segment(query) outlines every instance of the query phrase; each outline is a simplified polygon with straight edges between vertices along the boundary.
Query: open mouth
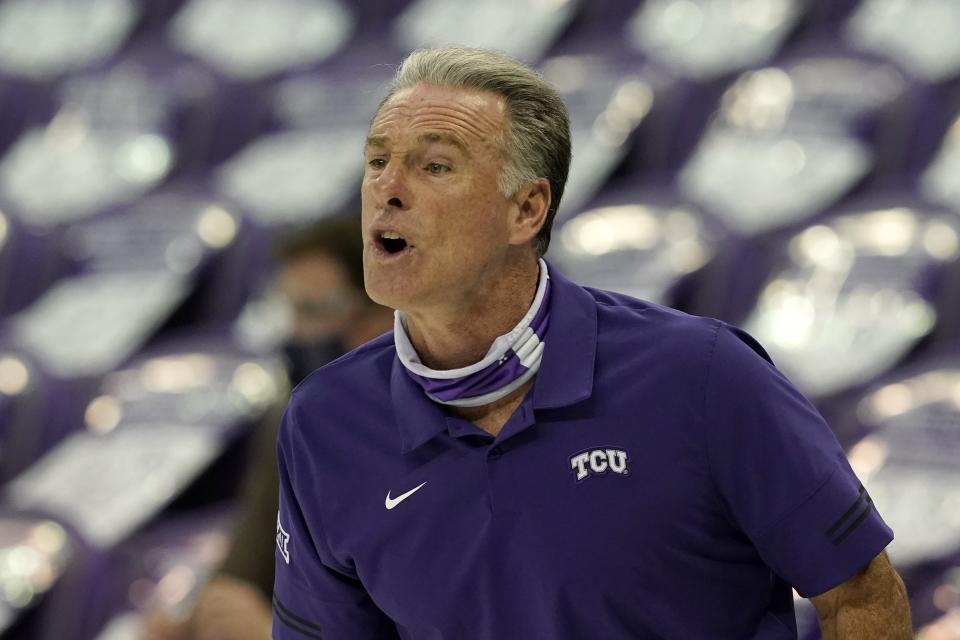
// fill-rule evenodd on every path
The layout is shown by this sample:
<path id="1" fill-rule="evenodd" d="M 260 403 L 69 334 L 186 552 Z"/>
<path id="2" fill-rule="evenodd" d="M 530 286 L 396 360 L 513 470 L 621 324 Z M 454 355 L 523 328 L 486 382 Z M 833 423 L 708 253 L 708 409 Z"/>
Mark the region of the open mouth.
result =
<path id="1" fill-rule="evenodd" d="M 407 241 L 397 233 L 388 231 L 380 234 L 377 238 L 377 244 L 387 253 L 392 255 L 399 254 L 412 245 L 408 245 Z"/>

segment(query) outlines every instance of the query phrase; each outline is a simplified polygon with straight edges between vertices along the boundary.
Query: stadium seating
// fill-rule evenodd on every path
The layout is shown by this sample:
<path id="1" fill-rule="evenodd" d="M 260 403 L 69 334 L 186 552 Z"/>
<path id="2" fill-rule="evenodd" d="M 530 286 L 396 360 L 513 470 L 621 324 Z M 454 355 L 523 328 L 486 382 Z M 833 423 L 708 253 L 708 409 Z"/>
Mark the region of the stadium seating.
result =
<path id="1" fill-rule="evenodd" d="M 960 46 L 955 35 L 960 6 L 952 0 L 416 0 L 387 3 L 369 0 L 0 0 L 0 484 L 0 637 L 22 640 L 125 640 L 136 637 L 140 614 L 157 604 L 184 608 L 222 554 L 231 501 L 251 424 L 279 392 L 279 349 L 286 317 L 271 282 L 270 244 L 279 233 L 324 217 L 356 213 L 363 136 L 399 59 L 413 48 L 451 42 L 503 49 L 535 65 L 562 93 L 571 111 L 575 159 L 547 258 L 574 279 L 741 324 L 766 346 L 777 363 L 824 411 L 882 512 L 898 533 L 890 553 L 912 593 L 917 628 L 939 623 L 943 639 L 960 612 L 960 473 L 960 350 Z M 818 638 L 815 610 L 797 599 L 800 638 Z"/>

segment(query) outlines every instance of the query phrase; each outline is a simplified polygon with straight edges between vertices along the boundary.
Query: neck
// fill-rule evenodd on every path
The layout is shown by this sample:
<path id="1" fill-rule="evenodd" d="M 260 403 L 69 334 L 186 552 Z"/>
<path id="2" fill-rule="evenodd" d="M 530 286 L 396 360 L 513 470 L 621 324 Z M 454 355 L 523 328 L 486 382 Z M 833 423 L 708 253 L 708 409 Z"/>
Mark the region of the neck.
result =
<path id="1" fill-rule="evenodd" d="M 389 331 L 393 328 L 393 311 L 387 307 L 371 303 L 366 303 L 353 320 L 343 336 L 344 347 L 348 350 L 352 350 Z"/>
<path id="2" fill-rule="evenodd" d="M 496 338 L 510 331 L 523 317 L 533 302 L 537 286 L 539 269 L 537 261 L 524 256 L 507 265 L 498 277 L 486 277 L 484 284 L 462 293 L 454 304 L 423 310 L 406 311 L 407 333 L 423 364 L 434 369 L 452 369 L 467 366 L 481 360 L 486 354 Z"/>

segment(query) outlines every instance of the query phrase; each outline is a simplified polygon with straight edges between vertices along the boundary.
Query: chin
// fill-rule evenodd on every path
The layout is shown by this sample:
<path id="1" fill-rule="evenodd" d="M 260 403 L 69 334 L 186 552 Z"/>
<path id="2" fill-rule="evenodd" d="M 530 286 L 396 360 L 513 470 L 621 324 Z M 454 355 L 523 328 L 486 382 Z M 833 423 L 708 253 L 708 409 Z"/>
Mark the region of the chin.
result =
<path id="1" fill-rule="evenodd" d="M 401 282 L 394 278 L 385 277 L 381 274 L 374 274 L 366 273 L 365 278 L 365 289 L 368 296 L 374 303 L 394 309 L 404 309 L 413 297 L 410 282 Z"/>

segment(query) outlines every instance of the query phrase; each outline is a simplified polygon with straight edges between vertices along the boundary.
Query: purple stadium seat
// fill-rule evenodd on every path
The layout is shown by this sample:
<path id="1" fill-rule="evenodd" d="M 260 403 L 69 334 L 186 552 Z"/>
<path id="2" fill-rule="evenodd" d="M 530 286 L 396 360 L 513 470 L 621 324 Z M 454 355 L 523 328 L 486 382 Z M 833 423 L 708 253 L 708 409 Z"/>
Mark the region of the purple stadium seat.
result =
<path id="1" fill-rule="evenodd" d="M 148 199 L 132 210 L 117 212 L 66 229 L 64 244 L 71 259 L 82 267 L 82 272 L 60 279 L 32 304 L 6 319 L 0 327 L 0 344 L 24 363 L 32 382 L 13 404 L 12 416 L 3 433 L 5 454 L 0 463 L 0 477 L 9 479 L 66 435 L 82 426 L 83 412 L 100 376 L 129 359 L 177 310 L 204 277 L 219 290 L 218 296 L 208 296 L 208 316 L 197 313 L 195 319 L 228 322 L 239 312 L 248 292 L 227 273 L 216 269 L 216 256 L 234 243 L 242 226 L 240 220 L 211 200 L 189 199 L 183 194 L 170 193 Z M 223 309 L 211 308 L 216 300 L 225 304 Z M 230 314 L 221 319 L 216 313 Z"/>
<path id="2" fill-rule="evenodd" d="M 221 168 L 218 177 L 224 193 L 240 203 L 251 214 L 269 225 L 311 219 L 340 209 L 355 197 L 361 166 L 341 159 L 358 156 L 371 117 L 389 82 L 389 69 L 383 66 L 362 67 L 361 76 L 345 77 L 333 69 L 323 74 L 304 74 L 291 77 L 276 85 L 271 108 L 272 134 L 252 144 Z M 574 213 L 598 190 L 631 150 L 637 129 L 652 130 L 640 145 L 650 164 L 664 164 L 669 151 L 652 140 L 653 125 L 645 126 L 648 116 L 659 123 L 669 112 L 669 100 L 674 81 L 669 77 L 632 66 L 629 60 L 599 55 L 562 55 L 542 61 L 543 74 L 560 88 L 571 112 L 574 143 L 577 148 L 561 216 Z M 311 178 L 317 175 L 329 176 L 325 182 Z"/>
<path id="3" fill-rule="evenodd" d="M 940 633 L 950 628 L 949 616 L 956 616 L 960 599 L 955 598 L 960 554 L 960 521 L 957 517 L 960 494 L 960 474 L 956 462 L 960 446 L 960 352 L 955 344 L 942 344 L 926 350 L 925 355 L 889 373 L 863 391 L 848 395 L 845 416 L 833 424 L 841 439 L 849 442 L 848 455 L 851 464 L 875 504 L 897 536 L 886 551 L 903 578 L 910 597 L 914 626 L 918 630 L 938 621 Z M 921 638 L 942 640 L 956 635 L 935 635 L 929 628 Z M 799 636 L 805 640 L 819 640 L 819 633 Z"/>
<path id="4" fill-rule="evenodd" d="M 960 189 L 958 189 L 956 176 L 960 174 L 960 118 L 957 118 L 945 137 L 935 158 L 919 178 L 919 191 L 928 201 L 940 204 L 960 213 Z M 948 271 L 944 288 L 945 292 L 940 308 L 944 321 L 938 329 L 936 339 L 944 341 L 960 341 L 960 265 L 955 265 Z"/>
<path id="5" fill-rule="evenodd" d="M 368 124 L 373 112 L 382 82 L 361 86 L 351 83 L 305 76 L 289 80 L 279 85 L 272 101 L 272 120 L 277 128 L 253 141 L 215 169 L 214 188 L 223 196 L 239 205 L 248 216 L 267 227 L 307 221 L 337 212 L 356 197 L 362 169 L 361 154 Z"/>
<path id="6" fill-rule="evenodd" d="M 402 49 L 410 50 L 430 46 L 437 46 L 455 42 L 462 45 L 497 49 L 529 62 L 536 62 L 544 55 L 573 17 L 580 3 L 575 0 L 566 0 L 559 2 L 544 2 L 505 0 L 478 2 L 439 0 L 414 0 L 394 22 L 394 40 Z"/>
<path id="7" fill-rule="evenodd" d="M 110 617 L 91 639 L 100 640 L 132 640 L 140 638 L 142 633 L 142 614 L 155 610 L 182 611 L 188 608 L 209 574 L 220 562 L 227 552 L 231 511 L 222 503 L 165 515 L 116 549 L 114 554 L 123 570 L 111 576 L 116 592 Z"/>
<path id="8" fill-rule="evenodd" d="M 64 81 L 59 88 L 61 107 L 48 126 L 24 131 L 0 164 L 0 193 L 14 203 L 28 221 L 36 225 L 51 225 L 78 219 L 143 196 L 177 168 L 182 172 L 202 171 L 205 163 L 218 162 L 235 152 L 260 129 L 264 103 L 259 98 L 261 88 L 244 82 L 319 63 L 341 46 L 334 42 L 347 36 L 346 27 L 332 24 L 331 15 L 350 15 L 332 0 L 274 2 L 263 16 L 257 13 L 260 3 L 248 3 L 246 11 L 237 11 L 234 4 L 202 1 L 187 3 L 169 24 L 166 36 L 186 51 L 200 58 L 207 66 L 167 49 L 167 44 L 154 35 L 139 42 L 122 57 L 93 71 Z M 241 36 L 248 28 L 262 31 L 257 39 Z M 283 43 L 287 49 L 281 52 L 269 42 Z M 314 50 L 317 42 L 324 51 Z"/>
<path id="9" fill-rule="evenodd" d="M 654 136 L 667 112 L 676 82 L 671 78 L 639 65 L 631 64 L 634 60 L 609 54 L 579 55 L 556 55 L 543 61 L 540 68 L 545 77 L 557 86 L 569 109 L 574 155 L 558 218 L 564 220 L 577 213 L 595 196 L 635 147 L 643 148 L 647 166 L 665 165 L 667 154 L 655 144 Z"/>
<path id="10" fill-rule="evenodd" d="M 960 522 L 956 505 L 960 497 L 960 472 L 956 464 L 960 443 L 960 405 L 957 400 L 960 389 L 960 354 L 955 345 L 928 350 L 927 355 L 888 374 L 865 390 L 847 396 L 845 416 L 832 424 L 841 440 L 849 442 L 848 455 L 851 465 L 867 489 L 875 505 L 897 536 L 887 549 L 893 563 L 905 582 L 910 599 L 914 626 L 917 630 L 937 622 L 940 634 L 950 628 L 949 616 L 960 614 Z M 797 603 L 798 637 L 802 640 L 821 640 L 816 613 L 810 602 Z M 936 635 L 929 629 L 918 637 L 933 640 L 954 639 L 956 635 Z"/>
<path id="11" fill-rule="evenodd" d="M 960 42 L 956 37 L 956 29 L 960 21 L 960 5 L 952 0 L 912 0 L 908 2 L 899 2 L 891 0 L 864 0 L 847 23 L 846 36 L 849 42 L 859 48 L 888 57 L 915 76 L 934 83 L 948 81 L 960 75 Z"/>
<path id="12" fill-rule="evenodd" d="M 323 70 L 290 75 L 275 84 L 269 94 L 268 122 L 270 130 L 286 130 L 291 129 L 306 130 L 328 128 L 352 128 L 368 125 L 391 80 L 393 69 L 383 66 L 367 66 L 359 64 L 348 71 L 340 68 L 341 62 Z"/>
<path id="13" fill-rule="evenodd" d="M 58 107 L 61 112 L 83 120 L 90 129 L 152 132 L 169 141 L 178 172 L 196 171 L 202 164 L 224 158 L 254 133 L 259 118 L 257 101 L 251 97 L 243 102 L 231 103 L 230 92 L 209 69 L 186 56 L 171 52 L 149 40 L 139 41 L 123 55 L 97 70 L 74 75 L 61 81 L 57 87 Z"/>
<path id="14" fill-rule="evenodd" d="M 84 541 L 102 549 L 113 548 L 154 517 L 187 487 L 239 437 L 249 432 L 250 426 L 271 404 L 279 401 L 283 372 L 277 358 L 253 357 L 231 345 L 229 340 L 210 334 L 182 339 L 170 339 L 146 350 L 142 355 L 104 377 L 86 405 L 78 422 L 83 427 L 63 440 L 8 484 L 3 504 L 15 509 L 41 511 L 73 526 Z"/>
<path id="15" fill-rule="evenodd" d="M 301 223 L 340 211 L 356 197 L 362 168 L 360 156 L 367 127 L 389 80 L 391 71 L 384 66 L 366 66 L 351 58 L 357 66 L 350 68 L 349 75 L 335 63 L 304 72 L 290 72 L 263 90 L 264 115 L 260 129 L 262 133 L 213 169 L 211 190 L 238 207 L 255 226 L 268 231 L 278 226 Z"/>
<path id="16" fill-rule="evenodd" d="M 141 14 L 141 3 L 134 0 L 8 0 L 0 4 L 0 73 L 38 81 L 48 81 L 65 73 L 98 63 L 117 53 L 126 42 L 137 25 Z"/>
<path id="17" fill-rule="evenodd" d="M 940 203 L 960 212 L 960 185 L 956 179 L 960 172 L 960 117 L 956 118 L 942 142 L 937 156 L 921 176 L 920 181 L 921 193 L 931 201 Z"/>
<path id="18" fill-rule="evenodd" d="M 36 616 L 28 616 L 17 626 L 36 640 L 67 638 L 94 639 L 114 616 L 128 610 L 141 611 L 151 607 L 185 605 L 210 568 L 216 565 L 224 552 L 226 519 L 222 506 L 173 516 L 160 514 L 217 461 L 221 472 L 225 453 L 243 452 L 238 446 L 267 407 L 283 400 L 277 395 L 284 386 L 280 362 L 273 357 L 251 356 L 231 345 L 229 338 L 209 334 L 161 341 L 124 366 L 104 376 L 78 421 L 84 428 L 66 438 L 7 485 L 2 508 L 12 512 L 41 512 L 69 527 L 83 553 L 57 589 L 43 603 Z M 238 473 L 212 473 L 201 494 L 211 494 L 210 480 L 234 492 Z M 123 633 L 125 620 L 119 617 L 105 632 Z M 142 534 L 136 532 L 159 517 L 163 520 Z"/>
<path id="19" fill-rule="evenodd" d="M 776 243 L 779 253 L 754 306 L 742 325 L 764 344 L 782 370 L 807 394 L 818 399 L 870 381 L 900 361 L 919 341 L 933 330 L 937 321 L 936 303 L 941 292 L 943 272 L 960 254 L 960 222 L 949 212 L 925 207 L 906 195 L 881 194 L 869 201 L 864 201 Z M 825 369 L 824 360 L 833 363 Z"/>
<path id="20" fill-rule="evenodd" d="M 795 0 L 716 1 L 712 0 L 649 0 L 640 6 L 626 26 L 629 41 L 635 47 L 680 75 L 705 81 L 760 64 L 772 58 L 805 11 L 805 3 Z"/>
<path id="21" fill-rule="evenodd" d="M 192 189 L 176 189 L 170 188 L 156 193 L 135 204 L 74 225 L 65 231 L 65 251 L 88 272 L 107 273 L 168 270 L 178 275 L 190 275 L 201 269 L 212 256 L 232 243 L 237 237 L 241 223 L 240 218 L 214 199 Z"/>
<path id="22" fill-rule="evenodd" d="M 231 322 L 246 300 L 258 274 L 266 268 L 267 252 L 266 242 L 236 210 L 208 192 L 203 184 L 181 182 L 163 189 L 131 206 L 73 226 L 67 234 L 66 246 L 70 256 L 88 272 L 107 273 L 142 273 L 146 271 L 166 272 L 180 279 L 191 297 L 186 301 L 188 315 L 181 320 L 206 324 Z"/>
<path id="23" fill-rule="evenodd" d="M 49 119 L 54 109 L 51 89 L 49 85 L 41 85 L 31 81 L 0 74 L 0 158 L 25 128 L 44 122 Z"/>
<path id="24" fill-rule="evenodd" d="M 276 355 L 285 317 L 274 290 L 248 302 L 270 271 L 269 245 L 279 230 L 356 208 L 364 134 L 398 60 L 413 47 L 456 42 L 503 49 L 533 63 L 562 92 L 571 112 L 575 159 L 547 257 L 575 280 L 743 324 L 819 406 L 848 411 L 833 427 L 897 537 L 890 552 L 909 585 L 918 626 L 960 619 L 960 360 L 948 342 L 960 343 L 960 119 L 916 184 L 939 139 L 960 68 L 960 47 L 950 31 L 960 15 L 953 0 L 406 0 L 0 0 L 0 486 L 0 556 L 16 547 L 42 562 L 33 600 L 19 597 L 14 572 L 0 570 L 0 637 L 39 640 L 130 640 L 138 636 L 141 613 L 156 606 L 184 609 L 224 552 L 229 510 L 210 485 L 236 478 L 218 471 L 237 457 L 254 421 L 283 387 Z M 806 599 L 796 604 L 801 639 L 819 638 L 814 607 Z"/>
<path id="25" fill-rule="evenodd" d="M 849 17 L 850 13 L 856 9 L 862 0 L 811 0 L 807 3 L 809 7 L 808 20 L 816 29 L 823 31 L 839 29 L 845 19 Z"/>
<path id="26" fill-rule="evenodd" d="M 62 279 L 28 308 L 9 318 L 6 329 L 8 339 L 37 358 L 45 370 L 65 379 L 99 375 L 119 364 L 141 345 L 167 318 L 179 305 L 190 290 L 189 279 L 169 270 L 152 269 L 135 272 L 109 271 L 84 274 Z"/>
<path id="27" fill-rule="evenodd" d="M 182 173 L 199 170 L 204 163 L 220 159 L 237 149 L 256 129 L 256 101 L 250 101 L 250 108 L 235 108 L 213 74 L 194 61 L 147 44 L 138 44 L 125 54 L 100 67 L 65 78 L 56 85 L 54 116 L 41 126 L 25 129 L 0 163 L 0 191 L 29 225 L 44 228 L 81 219 L 142 197 L 168 177 L 175 169 Z"/>
<path id="28" fill-rule="evenodd" d="M 639 52 L 630 45 L 624 26 L 640 3 L 603 1 L 582 4 L 567 30 L 558 40 L 539 68 L 561 91 L 570 108 L 575 139 L 574 168 L 571 172 L 570 199 L 560 215 L 576 214 L 575 202 L 580 172 L 586 172 L 591 182 L 613 168 L 609 160 L 622 155 L 624 165 L 616 167 L 618 174 L 629 174 L 628 183 L 635 184 L 637 180 L 659 184 L 668 181 L 694 148 L 716 100 L 716 88 L 674 74 L 656 60 Z M 603 151 L 603 139 L 625 138 L 626 145 L 613 145 L 612 153 Z M 590 135 L 594 127 L 601 135 Z"/>
<path id="29" fill-rule="evenodd" d="M 72 580 L 76 565 L 82 564 L 83 550 L 69 532 L 55 521 L 33 515 L 4 512 L 0 517 L 0 556 L 5 557 L 4 569 L 0 577 L 0 634 L 5 638 L 41 638 L 43 622 L 37 614 L 51 601 L 56 605 L 64 583 Z"/>
<path id="30" fill-rule="evenodd" d="M 677 287 L 688 277 L 710 261 L 717 249 L 723 233 L 714 222 L 670 192 L 654 194 L 651 189 L 634 189 L 626 191 L 607 192 L 593 203 L 591 208 L 568 220 L 554 232 L 549 255 L 566 274 L 582 284 L 613 290 L 659 303 L 676 304 Z"/>
<path id="31" fill-rule="evenodd" d="M 45 228 L 91 216 L 105 208 L 134 200 L 147 192 L 164 179 L 173 166 L 174 150 L 169 139 L 150 130 L 91 129 L 82 115 L 62 111 L 47 126 L 27 129 L 0 162 L 0 195 L 15 206 L 15 210 L 28 225 Z"/>
<path id="32" fill-rule="evenodd" d="M 201 144 L 192 135 L 183 141 L 192 144 L 186 148 L 187 160 L 198 157 L 208 165 L 221 163 L 269 127 L 268 96 L 272 93 L 274 82 L 287 76 L 324 68 L 342 52 L 349 41 L 356 25 L 356 17 L 350 5 L 339 0 L 286 0 L 268 5 L 248 0 L 238 3 L 227 0 L 188 0 L 168 23 L 162 37 L 149 40 L 149 48 L 181 65 L 192 65 L 215 83 L 205 122 L 198 121 Z"/>
<path id="33" fill-rule="evenodd" d="M 278 358 L 270 353 L 254 355 L 236 346 L 230 336 L 210 331 L 194 331 L 188 336 L 162 337 L 122 367 L 105 376 L 95 398 L 88 407 L 85 418 L 89 430 L 104 434 L 127 425 L 172 423 L 182 425 L 202 426 L 205 431 L 227 435 L 256 418 L 276 399 L 284 375 Z"/>
<path id="34" fill-rule="evenodd" d="M 914 588 L 911 593 L 911 611 L 915 626 L 918 630 L 918 640 L 957 640 L 960 636 L 960 552 L 934 564 L 932 568 L 924 573 L 932 573 L 933 577 L 923 580 L 924 584 Z"/>
<path id="35" fill-rule="evenodd" d="M 200 59 L 226 77 L 247 82 L 256 81 L 292 70 L 316 65 L 339 51 L 348 41 L 354 29 L 355 17 L 348 5 L 338 0 L 283 0 L 266 4 L 252 0 L 188 0 L 169 24 L 166 35 L 170 46 Z"/>
<path id="36" fill-rule="evenodd" d="M 171 418 L 151 424 L 124 424 L 115 431 L 100 434 L 86 429 L 69 436 L 11 482 L 7 491 L 9 504 L 20 509 L 41 510 L 75 526 L 86 541 L 102 548 L 112 547 L 158 513 L 222 452 L 223 446 L 215 425 L 184 425 Z M 99 412 L 100 405 L 91 405 Z"/>
<path id="37" fill-rule="evenodd" d="M 2 209 L 11 209 L 3 207 L 0 211 L 0 318 L 25 308 L 58 277 L 68 271 L 69 265 L 58 249 L 59 234 L 29 229 L 14 215 L 6 214 Z"/>
<path id="38" fill-rule="evenodd" d="M 302 223 L 339 212 L 357 196 L 362 169 L 361 154 L 368 125 L 389 80 L 389 70 L 384 67 L 372 67 L 350 77 L 331 70 L 293 75 L 276 84 L 269 95 L 268 132 L 253 141 L 217 168 L 213 176 L 215 188 L 222 196 L 235 203 L 257 224 L 267 228 Z"/>
<path id="39" fill-rule="evenodd" d="M 67 74 L 103 64 L 122 49 L 142 19 L 141 2 L 134 0 L 80 0 L 76 2 L 64 2 L 60 0 L 9 0 L 0 4 L 0 153 L 4 153 L 23 130 L 46 121 L 54 112 L 53 99 L 49 83 Z"/>
<path id="40" fill-rule="evenodd" d="M 956 463 L 960 450 L 960 405 L 956 402 L 960 388 L 960 358 L 956 349 L 945 349 L 874 385 L 857 404 L 858 419 L 867 435 L 849 450 L 850 461 L 887 521 L 898 535 L 889 548 L 891 559 L 901 569 L 908 570 L 960 554 L 960 509 L 960 470 Z"/>
<path id="41" fill-rule="evenodd" d="M 96 386 L 96 380 L 88 378 L 68 379 L 56 376 L 42 366 L 39 361 L 13 344 L 7 335 L 0 350 L 0 382 L 6 389 L 2 393 L 4 400 L 0 409 L 0 446 L 4 455 L 0 458 L 0 483 L 5 482 L 19 473 L 57 442 L 80 427 L 85 407 Z"/>
<path id="42" fill-rule="evenodd" d="M 358 123 L 355 127 L 336 130 L 328 128 L 280 131 L 256 139 L 218 168 L 215 175 L 215 184 L 221 196 L 237 204 L 249 216 L 266 226 L 302 223 L 336 213 L 356 197 L 362 170 L 360 158 L 367 125 Z"/>
<path id="43" fill-rule="evenodd" d="M 612 51 L 633 52 L 623 28 L 642 3 L 642 0 L 594 0 L 586 2 L 580 2 L 568 26 L 550 51 L 550 55 L 595 54 L 603 54 Z"/>
<path id="44" fill-rule="evenodd" d="M 879 122 L 898 105 L 908 86 L 894 67 L 836 51 L 794 57 L 777 65 L 742 74 L 724 94 L 717 116 L 679 177 L 680 189 L 744 236 L 756 235 L 807 220 L 834 204 L 868 174 L 876 162 L 874 149 L 880 144 Z"/>

